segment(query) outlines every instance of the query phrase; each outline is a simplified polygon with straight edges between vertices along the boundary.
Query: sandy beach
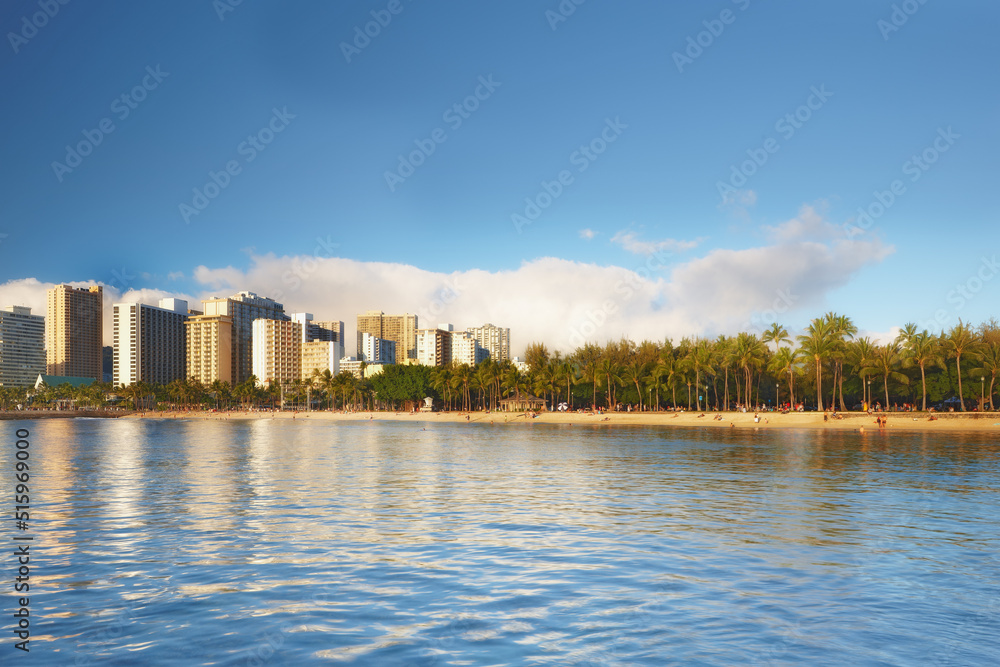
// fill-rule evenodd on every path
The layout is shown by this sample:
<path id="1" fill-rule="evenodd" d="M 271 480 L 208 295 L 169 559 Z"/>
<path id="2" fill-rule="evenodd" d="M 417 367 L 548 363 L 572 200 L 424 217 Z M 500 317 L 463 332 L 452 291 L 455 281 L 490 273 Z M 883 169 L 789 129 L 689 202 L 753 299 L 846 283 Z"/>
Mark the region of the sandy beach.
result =
<path id="1" fill-rule="evenodd" d="M 325 421 L 411 421 L 415 423 L 438 422 L 502 425 L 547 424 L 610 426 L 621 425 L 672 426 L 717 428 L 802 429 L 857 430 L 879 430 L 875 414 L 853 413 L 838 413 L 843 418 L 835 419 L 830 415 L 825 422 L 823 413 L 810 412 L 794 413 L 759 413 L 759 421 L 755 421 L 753 413 L 711 413 L 684 412 L 587 414 L 581 413 L 543 413 L 535 417 L 524 414 L 497 412 L 447 412 L 425 413 L 390 412 L 334 412 L 324 411 L 302 412 L 226 412 L 178 411 L 126 415 L 125 418 L 232 420 L 237 419 L 275 419 Z M 933 421 L 927 413 L 899 413 L 881 413 L 887 421 L 886 429 L 914 431 L 1000 431 L 1000 413 L 933 413 Z M 714 418 L 721 414 L 722 420 Z"/>

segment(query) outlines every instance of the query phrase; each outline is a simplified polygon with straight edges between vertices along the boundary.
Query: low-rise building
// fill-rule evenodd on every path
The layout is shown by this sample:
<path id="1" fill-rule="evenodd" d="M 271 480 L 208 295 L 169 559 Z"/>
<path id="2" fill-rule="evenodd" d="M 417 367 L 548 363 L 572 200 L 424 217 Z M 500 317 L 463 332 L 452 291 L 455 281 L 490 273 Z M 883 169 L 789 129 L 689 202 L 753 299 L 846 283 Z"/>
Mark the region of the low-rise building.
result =
<path id="1" fill-rule="evenodd" d="M 385 366 L 390 364 L 378 363 L 370 363 L 360 360 L 355 357 L 344 357 L 339 364 L 340 372 L 349 372 L 358 379 L 369 378 L 377 374 L 381 373 Z"/>

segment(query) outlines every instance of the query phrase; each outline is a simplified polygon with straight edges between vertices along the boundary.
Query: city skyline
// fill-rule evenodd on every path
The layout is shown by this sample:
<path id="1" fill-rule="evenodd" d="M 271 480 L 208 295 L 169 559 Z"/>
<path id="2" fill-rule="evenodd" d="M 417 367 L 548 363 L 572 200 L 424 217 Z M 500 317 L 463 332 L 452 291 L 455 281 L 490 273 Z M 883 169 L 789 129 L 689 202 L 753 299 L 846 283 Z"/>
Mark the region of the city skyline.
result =
<path id="1" fill-rule="evenodd" d="M 884 338 L 909 319 L 933 331 L 994 316 L 998 240 L 991 189 L 995 176 L 997 86 L 988 84 L 998 48 L 989 34 L 999 9 L 969 0 L 947 4 L 849 2 L 827 7 L 740 1 L 698 6 L 507 3 L 501 7 L 402 3 L 388 15 L 385 3 L 337 5 L 306 3 L 295 12 L 272 6 L 129 7 L 59 5 L 57 14 L 34 27 L 37 2 L 13 2 L 0 18 L 9 45 L 0 56 L 0 79 L 18 102 L 0 110 L 10 134 L 2 174 L 9 187 L 0 228 L 0 301 L 43 311 L 44 291 L 55 284 L 101 284 L 110 301 L 190 300 L 248 289 L 283 302 L 288 312 L 414 312 L 422 322 L 502 322 L 517 332 L 516 352 L 533 339 L 567 350 L 579 339 L 670 338 L 761 329 L 773 319 L 796 331 L 824 311 L 850 312 L 864 332 Z M 442 52 L 420 48 L 428 40 L 449 44 Z"/>

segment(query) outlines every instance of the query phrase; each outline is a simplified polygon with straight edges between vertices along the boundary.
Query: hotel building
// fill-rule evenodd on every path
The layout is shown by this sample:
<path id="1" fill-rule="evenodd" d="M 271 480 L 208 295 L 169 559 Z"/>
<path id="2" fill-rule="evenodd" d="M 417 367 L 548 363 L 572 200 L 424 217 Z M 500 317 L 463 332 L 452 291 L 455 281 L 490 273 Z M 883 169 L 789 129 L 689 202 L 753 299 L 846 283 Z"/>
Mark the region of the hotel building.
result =
<path id="1" fill-rule="evenodd" d="M 46 373 L 45 341 L 45 318 L 38 315 L 32 315 L 30 307 L 16 306 L 0 309 L 0 387 L 26 387 L 34 385 L 39 375 Z"/>
<path id="2" fill-rule="evenodd" d="M 482 348 L 486 350 L 489 358 L 499 362 L 510 360 L 510 329 L 498 327 L 488 322 L 480 327 L 474 327 L 467 329 L 467 333 L 471 335 Z"/>
<path id="3" fill-rule="evenodd" d="M 188 377 L 194 378 L 207 386 L 218 380 L 233 385 L 232 362 L 232 318 L 228 316 L 196 315 L 189 317 L 185 323 L 186 329 L 186 361 Z"/>
<path id="4" fill-rule="evenodd" d="M 413 314 L 395 315 L 386 315 L 381 311 L 367 311 L 366 313 L 357 315 L 357 354 L 360 359 L 363 355 L 362 344 L 362 334 L 367 333 L 379 338 L 395 342 L 395 356 L 394 363 L 412 363 L 416 361 L 416 344 L 417 316 Z"/>
<path id="5" fill-rule="evenodd" d="M 302 344 L 302 379 L 307 380 L 311 379 L 317 371 L 321 373 L 327 369 L 335 377 L 340 371 L 340 360 L 343 356 L 343 347 L 332 341 L 310 341 Z"/>
<path id="6" fill-rule="evenodd" d="M 46 375 L 86 377 L 102 381 L 103 310 L 103 293 L 101 285 L 87 288 L 75 288 L 69 285 L 59 285 L 47 291 L 46 344 Z"/>
<path id="7" fill-rule="evenodd" d="M 452 336 L 451 325 L 440 325 L 435 329 L 421 329 L 416 332 L 417 344 L 417 362 L 422 365 L 433 366 L 444 366 L 450 362 L 452 354 Z"/>
<path id="8" fill-rule="evenodd" d="M 232 359 L 231 363 L 234 386 L 247 380 L 253 373 L 252 367 L 253 349 L 253 322 L 258 319 L 281 320 L 286 321 L 290 318 L 285 314 L 283 305 L 269 298 L 262 297 L 252 292 L 242 291 L 233 296 L 221 298 L 213 297 L 202 302 L 204 315 L 211 316 L 227 316 L 232 318 Z"/>
<path id="9" fill-rule="evenodd" d="M 396 357 L 396 345 L 395 341 L 380 338 L 367 333 L 362 333 L 360 336 L 360 360 L 372 364 L 393 364 Z"/>
<path id="10" fill-rule="evenodd" d="M 118 303 L 113 305 L 113 383 L 117 386 L 127 386 L 137 382 L 165 384 L 177 379 L 186 380 L 186 361 L 185 322 L 188 316 L 187 302 L 179 299 L 168 298 L 159 300 L 159 307 L 138 303 Z"/>
<path id="11" fill-rule="evenodd" d="M 467 364 L 473 367 L 489 357 L 487 350 L 480 346 L 475 338 L 467 332 L 451 332 L 451 361 L 457 364 Z"/>
<path id="12" fill-rule="evenodd" d="M 290 316 L 292 321 L 298 323 L 302 326 L 302 379 L 310 379 L 315 371 L 322 372 L 327 369 L 335 376 L 339 371 L 339 360 L 344 357 L 345 351 L 343 341 L 344 323 L 337 321 L 314 321 L 312 313 L 295 313 Z"/>
<path id="13" fill-rule="evenodd" d="M 281 385 L 302 379 L 302 325 L 294 321 L 259 318 L 252 323 L 252 374 L 256 377 L 258 386 L 266 386 L 273 382 Z"/>

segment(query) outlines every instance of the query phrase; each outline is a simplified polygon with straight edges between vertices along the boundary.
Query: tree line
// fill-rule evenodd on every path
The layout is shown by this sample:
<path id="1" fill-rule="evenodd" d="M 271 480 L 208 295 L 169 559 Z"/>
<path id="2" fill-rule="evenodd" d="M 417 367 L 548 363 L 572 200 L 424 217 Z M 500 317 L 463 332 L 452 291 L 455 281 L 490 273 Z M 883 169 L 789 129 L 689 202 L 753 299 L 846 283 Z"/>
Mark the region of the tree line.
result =
<path id="1" fill-rule="evenodd" d="M 907 404 L 922 411 L 953 397 L 959 410 L 994 408 L 994 392 L 1000 364 L 1000 325 L 994 320 L 973 327 L 963 322 L 936 335 L 907 323 L 893 341 L 881 344 L 861 336 L 849 317 L 831 312 L 813 320 L 802 334 L 793 339 L 785 327 L 775 323 L 760 335 L 748 332 L 713 338 L 685 337 L 675 344 L 672 340 L 634 342 L 625 338 L 602 345 L 587 343 L 565 356 L 535 341 L 526 347 L 526 373 L 510 362 L 489 359 L 479 365 L 455 364 L 445 366 L 389 365 L 373 377 L 360 379 L 348 372 L 315 371 L 310 378 L 260 387 L 255 376 L 234 386 L 220 380 L 207 385 L 191 378 L 158 385 L 139 383 L 117 388 L 103 382 L 84 387 L 0 388 L 0 408 L 8 410 L 19 404 L 47 406 L 62 398 L 88 408 L 120 404 L 133 409 L 176 408 L 255 409 L 292 408 L 296 409 L 385 410 L 413 409 L 428 395 L 444 410 L 497 410 L 502 399 L 535 395 L 546 400 L 550 408 L 565 402 L 569 409 L 588 408 L 618 409 L 619 405 L 642 411 L 674 409 L 729 411 L 733 409 L 802 404 L 817 409 L 847 410 L 866 405 L 886 407 Z"/>

